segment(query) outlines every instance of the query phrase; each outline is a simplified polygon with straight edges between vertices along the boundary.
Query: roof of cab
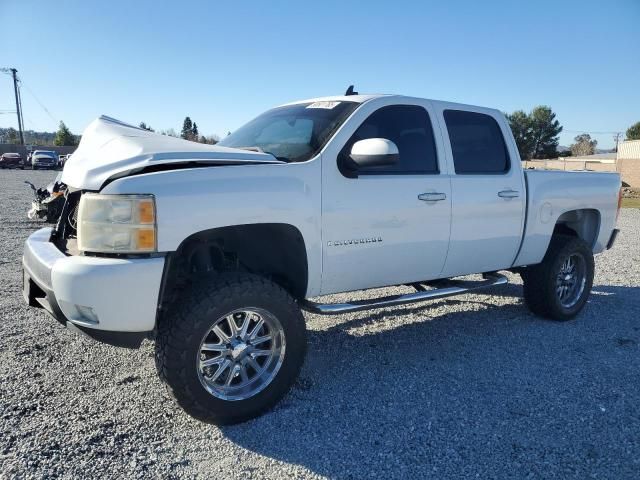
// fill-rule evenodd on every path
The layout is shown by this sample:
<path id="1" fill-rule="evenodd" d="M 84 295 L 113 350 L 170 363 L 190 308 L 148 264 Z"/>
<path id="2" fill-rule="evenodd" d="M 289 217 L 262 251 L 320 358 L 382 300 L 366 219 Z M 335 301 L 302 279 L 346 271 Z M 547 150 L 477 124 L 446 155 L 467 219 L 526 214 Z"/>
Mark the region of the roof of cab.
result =
<path id="1" fill-rule="evenodd" d="M 390 96 L 394 95 L 378 94 L 373 94 L 371 95 L 351 95 L 347 96 L 343 95 L 339 96 L 332 96 L 320 97 L 289 102 L 279 106 L 295 105 L 296 104 L 311 103 L 325 101 L 338 101 L 362 103 L 375 98 Z"/>
<path id="2" fill-rule="evenodd" d="M 474 111 L 500 113 L 500 111 L 494 108 L 480 106 L 440 100 L 393 94 L 370 94 L 368 95 L 330 96 L 294 101 L 279 106 L 281 107 L 291 105 L 326 101 L 338 101 L 363 103 L 380 98 L 396 98 L 399 102 L 409 100 L 425 100 L 446 109 L 457 109 Z"/>

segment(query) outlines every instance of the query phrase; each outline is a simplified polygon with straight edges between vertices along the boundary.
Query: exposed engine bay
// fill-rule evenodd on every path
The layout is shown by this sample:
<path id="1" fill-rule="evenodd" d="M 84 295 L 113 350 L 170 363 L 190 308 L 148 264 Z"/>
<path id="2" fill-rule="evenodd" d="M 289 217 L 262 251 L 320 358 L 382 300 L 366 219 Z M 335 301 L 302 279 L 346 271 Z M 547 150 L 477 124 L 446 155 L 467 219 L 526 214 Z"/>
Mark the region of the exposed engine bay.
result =
<path id="1" fill-rule="evenodd" d="M 27 214 L 28 218 L 32 220 L 39 219 L 43 219 L 49 223 L 56 223 L 61 215 L 65 201 L 65 194 L 67 190 L 67 186 L 61 181 L 61 174 L 59 174 L 54 181 L 43 188 L 36 188 L 32 182 L 25 181 L 33 191 L 35 198 L 30 209 Z"/>

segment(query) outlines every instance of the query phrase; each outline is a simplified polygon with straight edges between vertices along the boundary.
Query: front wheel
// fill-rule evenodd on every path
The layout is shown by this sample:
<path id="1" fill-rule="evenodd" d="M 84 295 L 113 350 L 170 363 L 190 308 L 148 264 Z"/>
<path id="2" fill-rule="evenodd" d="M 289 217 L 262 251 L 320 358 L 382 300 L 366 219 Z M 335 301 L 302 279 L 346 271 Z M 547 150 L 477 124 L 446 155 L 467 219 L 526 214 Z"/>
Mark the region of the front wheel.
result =
<path id="1" fill-rule="evenodd" d="M 594 261 L 592 251 L 584 241 L 575 237 L 564 235 L 558 235 L 553 237 L 542 263 L 526 268 L 522 274 L 524 286 L 524 296 L 526 304 L 533 313 L 551 319 L 563 321 L 572 319 L 581 311 L 588 299 L 592 287 L 594 275 Z"/>
<path id="2" fill-rule="evenodd" d="M 199 283 L 172 305 L 159 322 L 156 343 L 156 365 L 159 374 L 180 406 L 188 413 L 198 419 L 215 424 L 229 424 L 241 422 L 257 416 L 272 407 L 286 394 L 297 377 L 303 362 L 306 350 L 306 332 L 304 319 L 296 301 L 280 286 L 264 278 L 250 274 L 222 274 Z"/>

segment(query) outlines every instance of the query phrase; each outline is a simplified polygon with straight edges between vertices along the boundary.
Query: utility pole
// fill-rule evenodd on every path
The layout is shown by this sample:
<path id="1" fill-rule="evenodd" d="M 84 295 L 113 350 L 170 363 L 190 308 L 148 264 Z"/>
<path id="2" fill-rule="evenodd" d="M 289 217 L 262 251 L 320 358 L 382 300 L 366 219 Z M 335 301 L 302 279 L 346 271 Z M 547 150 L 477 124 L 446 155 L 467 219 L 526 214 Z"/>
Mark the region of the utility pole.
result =
<path id="1" fill-rule="evenodd" d="M 613 135 L 613 138 L 615 142 L 615 151 L 617 154 L 618 150 L 618 145 L 620 140 L 622 136 L 622 132 L 618 132 Z"/>
<path id="2" fill-rule="evenodd" d="M 14 84 L 14 91 L 16 104 L 18 123 L 19 130 L 20 140 L 21 145 L 24 145 L 24 140 L 22 120 L 21 109 L 19 98 L 18 88 L 17 71 L 15 68 L 11 68 L 12 75 Z"/>

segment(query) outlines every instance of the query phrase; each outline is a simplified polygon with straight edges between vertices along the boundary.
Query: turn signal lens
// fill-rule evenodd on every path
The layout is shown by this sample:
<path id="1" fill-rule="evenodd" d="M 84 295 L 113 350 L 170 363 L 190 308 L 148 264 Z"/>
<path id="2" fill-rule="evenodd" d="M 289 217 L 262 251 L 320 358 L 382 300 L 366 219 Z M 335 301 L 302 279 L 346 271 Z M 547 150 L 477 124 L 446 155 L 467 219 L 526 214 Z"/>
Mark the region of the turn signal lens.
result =
<path id="1" fill-rule="evenodd" d="M 152 199 L 146 199 L 142 200 L 138 203 L 139 215 L 139 220 L 141 224 L 155 224 L 155 210 L 154 203 Z"/>
<path id="2" fill-rule="evenodd" d="M 142 228 L 137 230 L 137 245 L 139 249 L 145 249 L 143 250 L 151 249 L 155 249 L 155 230 L 150 228 L 142 229 Z"/>

